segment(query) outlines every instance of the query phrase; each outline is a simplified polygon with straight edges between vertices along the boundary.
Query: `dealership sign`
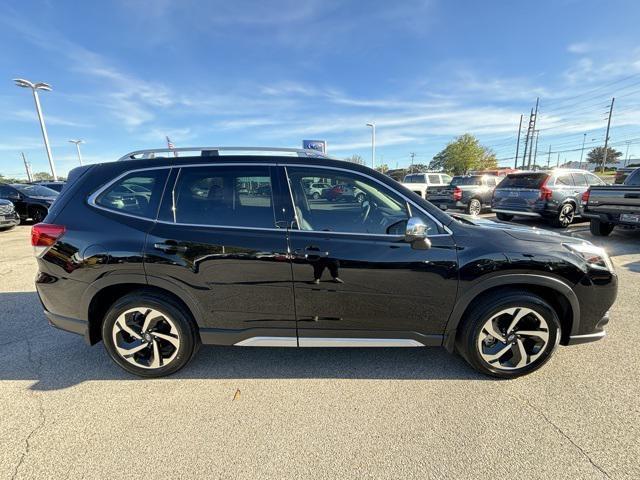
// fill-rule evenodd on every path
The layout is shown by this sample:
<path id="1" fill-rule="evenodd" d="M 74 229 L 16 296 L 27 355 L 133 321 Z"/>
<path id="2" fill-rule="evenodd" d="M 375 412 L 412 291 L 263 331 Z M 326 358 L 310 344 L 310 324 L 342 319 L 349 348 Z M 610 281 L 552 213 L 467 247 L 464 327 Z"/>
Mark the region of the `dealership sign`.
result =
<path id="1" fill-rule="evenodd" d="M 323 153 L 326 153 L 327 147 L 326 141 L 322 140 L 303 140 L 303 148 L 306 149 L 310 149 L 319 151 Z"/>

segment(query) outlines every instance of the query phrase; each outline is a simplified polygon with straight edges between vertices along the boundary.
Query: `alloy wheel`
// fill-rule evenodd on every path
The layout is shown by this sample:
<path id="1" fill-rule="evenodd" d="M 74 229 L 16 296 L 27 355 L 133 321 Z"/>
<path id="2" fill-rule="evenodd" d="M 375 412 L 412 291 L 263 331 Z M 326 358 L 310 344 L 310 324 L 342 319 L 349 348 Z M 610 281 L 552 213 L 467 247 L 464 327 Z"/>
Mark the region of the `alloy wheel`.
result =
<path id="1" fill-rule="evenodd" d="M 481 205 L 480 201 L 476 199 L 472 199 L 469 204 L 468 210 L 470 215 L 476 216 L 480 214 L 481 212 Z"/>
<path id="2" fill-rule="evenodd" d="M 559 223 L 563 226 L 569 226 L 572 222 L 575 214 L 575 210 L 572 204 L 569 203 L 564 205 L 561 209 L 559 213 L 559 219 L 558 217 Z"/>
<path id="3" fill-rule="evenodd" d="M 482 328 L 477 340 L 477 347 L 481 357 L 487 364 L 493 368 L 501 370 L 514 370 L 524 368 L 531 364 L 541 356 L 549 346 L 549 327 L 544 317 L 534 310 L 526 307 L 516 307 L 502 310 L 489 318 Z"/>
<path id="4" fill-rule="evenodd" d="M 149 369 L 157 369 L 168 365 L 176 358 L 180 345 L 180 340 L 178 330 L 173 320 L 167 315 L 157 310 L 143 307 L 129 309 L 119 315 L 113 326 L 112 337 L 116 351 L 124 360 L 138 367 Z"/>

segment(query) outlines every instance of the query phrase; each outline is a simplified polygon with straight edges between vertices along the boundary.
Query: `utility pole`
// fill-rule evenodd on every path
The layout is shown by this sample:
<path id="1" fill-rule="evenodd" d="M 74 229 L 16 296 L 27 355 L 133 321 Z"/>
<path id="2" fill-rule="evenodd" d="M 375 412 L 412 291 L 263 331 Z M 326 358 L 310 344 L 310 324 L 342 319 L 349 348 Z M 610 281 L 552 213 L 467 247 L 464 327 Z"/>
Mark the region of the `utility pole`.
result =
<path id="1" fill-rule="evenodd" d="M 532 168 L 531 167 L 531 165 L 533 146 L 533 135 L 535 134 L 537 117 L 538 111 L 539 101 L 539 97 L 537 97 L 536 101 L 535 112 L 533 115 L 533 122 L 531 126 L 531 145 L 529 149 L 528 169 Z"/>
<path id="2" fill-rule="evenodd" d="M 517 145 L 516 149 L 515 158 L 514 169 L 517 169 L 518 158 L 519 154 L 519 149 L 520 141 L 521 131 L 523 116 L 521 113 L 520 118 L 517 139 Z"/>
<path id="3" fill-rule="evenodd" d="M 33 182 L 33 177 L 31 171 L 30 165 L 27 160 L 25 155 L 24 152 L 21 152 L 22 157 L 24 164 L 28 180 L 30 183 Z"/>
<path id="4" fill-rule="evenodd" d="M 626 167 L 628 162 L 629 156 L 629 149 L 631 141 L 626 141 L 627 147 L 626 151 L 625 158 L 624 166 Z"/>
<path id="5" fill-rule="evenodd" d="M 539 130 L 536 130 L 534 131 L 535 135 L 535 144 L 534 157 L 533 164 L 534 170 L 536 166 L 537 154 L 538 144 L 539 134 Z"/>
<path id="6" fill-rule="evenodd" d="M 583 142 L 582 147 L 580 160 L 579 164 L 579 168 L 582 168 L 582 164 L 584 152 L 585 145 L 587 133 L 585 131 L 583 138 Z"/>
<path id="7" fill-rule="evenodd" d="M 547 164 L 547 169 L 549 169 L 550 165 L 551 148 L 551 145 L 549 145 L 548 155 Z"/>
<path id="8" fill-rule="evenodd" d="M 605 140 L 604 151 L 602 165 L 601 169 L 601 173 L 604 173 L 607 157 L 607 153 L 609 136 L 610 126 L 615 97 L 612 97 L 612 99 L 609 111 Z"/>
<path id="9" fill-rule="evenodd" d="M 375 157 L 376 137 L 376 126 L 375 122 L 370 122 L 372 123 L 367 123 L 366 126 L 372 127 L 372 169 L 375 169 Z"/>
<path id="10" fill-rule="evenodd" d="M 529 142 L 529 138 L 532 131 L 533 114 L 533 109 L 531 109 L 529 123 L 525 139 L 523 157 L 522 164 L 522 168 L 524 169 L 526 162 L 527 150 Z"/>
<path id="11" fill-rule="evenodd" d="M 411 162 L 410 169 L 409 173 L 413 173 L 414 160 L 415 154 L 416 153 L 412 152 L 410 154 L 411 158 Z"/>
<path id="12" fill-rule="evenodd" d="M 558 152 L 557 157 L 557 162 L 556 167 L 559 167 L 560 157 L 560 152 Z"/>

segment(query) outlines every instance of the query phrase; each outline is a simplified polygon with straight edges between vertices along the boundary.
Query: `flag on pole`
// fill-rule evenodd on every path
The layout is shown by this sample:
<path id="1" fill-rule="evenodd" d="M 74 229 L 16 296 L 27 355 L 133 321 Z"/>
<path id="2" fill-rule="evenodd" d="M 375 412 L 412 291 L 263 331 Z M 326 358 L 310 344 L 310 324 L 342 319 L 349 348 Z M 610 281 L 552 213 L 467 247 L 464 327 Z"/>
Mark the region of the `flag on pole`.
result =
<path id="1" fill-rule="evenodd" d="M 171 141 L 168 136 L 166 136 L 167 146 L 168 149 L 174 150 L 175 148 L 174 144 Z M 174 156 L 176 157 L 178 156 L 176 151 L 174 151 Z"/>

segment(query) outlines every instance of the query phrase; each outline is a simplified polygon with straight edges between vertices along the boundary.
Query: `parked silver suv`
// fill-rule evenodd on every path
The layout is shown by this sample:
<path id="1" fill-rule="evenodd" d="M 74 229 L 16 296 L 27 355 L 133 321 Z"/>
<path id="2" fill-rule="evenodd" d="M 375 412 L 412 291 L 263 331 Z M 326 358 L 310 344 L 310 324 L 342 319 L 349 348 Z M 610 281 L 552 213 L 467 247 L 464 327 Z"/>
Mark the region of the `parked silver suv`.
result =
<path id="1" fill-rule="evenodd" d="M 599 177 L 585 170 L 554 169 L 549 171 L 521 172 L 509 174 L 499 183 L 494 192 L 492 202 L 492 208 L 498 219 L 508 221 L 516 215 L 539 217 L 546 219 L 554 226 L 564 228 L 570 225 L 576 215 L 581 196 L 591 185 L 603 185 L 604 183 Z"/>

